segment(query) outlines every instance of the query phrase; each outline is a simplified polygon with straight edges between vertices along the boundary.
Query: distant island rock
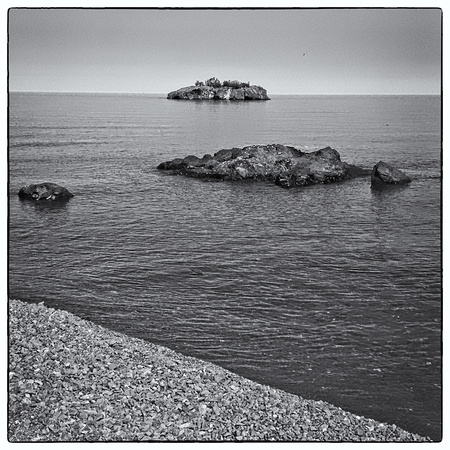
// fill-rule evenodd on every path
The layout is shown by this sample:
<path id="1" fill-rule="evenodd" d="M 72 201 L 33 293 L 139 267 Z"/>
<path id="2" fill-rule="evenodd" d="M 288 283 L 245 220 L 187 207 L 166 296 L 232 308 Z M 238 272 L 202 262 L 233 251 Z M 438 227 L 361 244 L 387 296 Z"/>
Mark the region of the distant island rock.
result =
<path id="1" fill-rule="evenodd" d="M 169 99 L 192 100 L 237 100 L 241 101 L 250 100 L 270 100 L 265 89 L 260 86 L 254 85 L 250 85 L 250 82 L 245 83 L 238 81 L 224 81 L 222 84 L 218 79 L 213 77 L 204 82 L 196 81 L 194 86 L 183 87 L 175 91 L 170 92 L 167 97 Z"/>
<path id="2" fill-rule="evenodd" d="M 200 158 L 191 155 L 184 158 L 179 158 L 159 164 L 157 169 L 170 171 L 171 174 L 178 174 L 198 178 L 226 180 L 250 180 L 273 181 L 276 185 L 286 188 L 297 186 L 305 186 L 320 183 L 328 183 L 346 180 L 359 176 L 369 175 L 370 171 L 341 161 L 339 153 L 334 149 L 327 147 L 307 154 L 296 148 L 279 144 L 254 145 L 241 148 L 225 149 L 219 151 L 212 156 L 207 154 Z"/>
<path id="3" fill-rule="evenodd" d="M 66 201 L 75 196 L 65 188 L 60 186 L 55 183 L 46 182 L 46 183 L 35 184 L 31 184 L 23 187 L 19 190 L 18 194 L 19 198 L 27 200 L 38 201 Z"/>

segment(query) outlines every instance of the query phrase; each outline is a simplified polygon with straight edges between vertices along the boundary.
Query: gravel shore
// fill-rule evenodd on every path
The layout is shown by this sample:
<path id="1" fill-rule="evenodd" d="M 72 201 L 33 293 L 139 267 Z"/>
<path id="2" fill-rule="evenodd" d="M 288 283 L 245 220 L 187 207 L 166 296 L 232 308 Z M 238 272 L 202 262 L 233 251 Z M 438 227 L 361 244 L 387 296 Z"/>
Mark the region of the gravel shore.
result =
<path id="1" fill-rule="evenodd" d="M 179 354 L 167 348 L 109 330 L 64 311 L 46 307 L 42 304 L 31 304 L 9 299 L 9 381 L 8 438 L 10 442 L 55 441 L 64 442 L 87 441 L 95 442 L 136 441 L 240 441 L 409 442 L 428 442 L 427 438 L 407 432 L 394 425 L 390 425 L 352 414 L 325 402 L 307 400 L 295 395 L 251 381 L 213 364 Z"/>

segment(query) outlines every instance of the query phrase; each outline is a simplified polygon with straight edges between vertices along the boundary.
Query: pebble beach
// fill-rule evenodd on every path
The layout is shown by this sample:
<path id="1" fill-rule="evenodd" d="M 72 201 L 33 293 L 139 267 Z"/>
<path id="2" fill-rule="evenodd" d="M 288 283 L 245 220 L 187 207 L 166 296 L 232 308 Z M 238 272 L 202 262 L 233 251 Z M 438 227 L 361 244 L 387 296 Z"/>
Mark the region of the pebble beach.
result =
<path id="1" fill-rule="evenodd" d="M 196 441 L 297 442 L 430 442 L 428 438 L 404 430 L 393 424 L 383 423 L 345 411 L 326 402 L 309 400 L 244 378 L 216 365 L 177 353 L 167 348 L 109 330 L 65 311 L 46 307 L 44 303 L 36 304 L 9 299 L 9 353 L 8 442 L 137 442 Z"/>

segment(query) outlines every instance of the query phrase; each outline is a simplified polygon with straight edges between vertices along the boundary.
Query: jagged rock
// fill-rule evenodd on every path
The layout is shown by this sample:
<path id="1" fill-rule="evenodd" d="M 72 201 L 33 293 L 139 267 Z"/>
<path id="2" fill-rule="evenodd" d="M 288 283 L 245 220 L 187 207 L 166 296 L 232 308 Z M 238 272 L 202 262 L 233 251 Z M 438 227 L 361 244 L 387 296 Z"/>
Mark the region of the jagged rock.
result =
<path id="1" fill-rule="evenodd" d="M 382 161 L 379 161 L 374 167 L 371 174 L 371 183 L 372 187 L 381 187 L 385 185 L 389 185 L 406 184 L 412 181 L 411 179 L 401 171 Z"/>
<path id="2" fill-rule="evenodd" d="M 167 97 L 169 99 L 194 100 L 270 100 L 265 89 L 259 86 L 253 85 L 252 86 L 236 88 L 228 87 L 196 86 L 190 86 L 181 88 L 175 91 L 170 92 Z"/>
<path id="3" fill-rule="evenodd" d="M 334 149 L 327 147 L 310 153 L 306 153 L 293 147 L 276 144 L 270 145 L 255 145 L 242 148 L 224 149 L 219 151 L 212 156 L 207 154 L 200 158 L 191 155 L 184 158 L 179 158 L 161 163 L 157 168 L 161 170 L 167 170 L 174 174 L 179 174 L 192 177 L 228 180 L 242 180 L 249 179 L 274 182 L 278 185 L 285 188 L 346 180 L 357 176 L 368 175 L 368 171 L 341 161 L 339 153 Z"/>
<path id="4" fill-rule="evenodd" d="M 21 199 L 25 199 L 37 201 L 65 201 L 70 199 L 74 195 L 65 188 L 58 185 L 54 183 L 45 183 L 28 185 L 23 187 L 19 190 L 18 195 Z"/>

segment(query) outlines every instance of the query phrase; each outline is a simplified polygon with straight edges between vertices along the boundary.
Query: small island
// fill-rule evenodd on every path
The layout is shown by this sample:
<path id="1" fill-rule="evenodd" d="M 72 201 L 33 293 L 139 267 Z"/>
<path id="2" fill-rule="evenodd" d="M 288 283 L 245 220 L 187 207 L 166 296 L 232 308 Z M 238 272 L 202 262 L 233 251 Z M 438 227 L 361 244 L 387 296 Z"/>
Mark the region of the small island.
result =
<path id="1" fill-rule="evenodd" d="M 204 82 L 200 81 L 196 81 L 194 86 L 183 87 L 175 91 L 170 92 L 167 97 L 168 99 L 191 100 L 236 100 L 240 101 L 259 100 L 270 100 L 265 89 L 260 86 L 254 85 L 250 85 L 251 82 L 229 81 L 220 82 L 217 78 L 213 77 Z"/>
<path id="2" fill-rule="evenodd" d="M 223 149 L 213 155 L 207 154 L 200 158 L 192 155 L 163 162 L 157 166 L 157 170 L 164 170 L 171 174 L 211 180 L 236 181 L 241 180 L 253 180 L 273 182 L 280 187 L 286 188 L 316 184 L 326 184 L 349 179 L 370 174 L 370 170 L 351 165 L 341 161 L 339 152 L 329 147 L 309 153 L 303 152 L 297 148 L 280 144 L 272 144 L 270 145 L 254 145 L 241 148 Z"/>

